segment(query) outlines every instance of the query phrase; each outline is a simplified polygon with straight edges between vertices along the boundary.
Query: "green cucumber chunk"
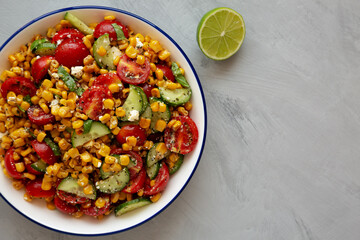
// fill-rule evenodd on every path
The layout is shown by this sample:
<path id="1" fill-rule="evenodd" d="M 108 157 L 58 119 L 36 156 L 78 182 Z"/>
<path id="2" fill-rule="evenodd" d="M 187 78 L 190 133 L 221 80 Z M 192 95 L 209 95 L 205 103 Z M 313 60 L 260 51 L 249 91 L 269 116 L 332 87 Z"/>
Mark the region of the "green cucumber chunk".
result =
<path id="1" fill-rule="evenodd" d="M 113 62 L 116 57 L 121 55 L 121 51 L 117 48 L 115 47 L 111 47 L 110 42 L 109 34 L 104 34 L 101 36 L 94 42 L 93 47 L 93 52 L 94 58 L 99 66 L 102 68 L 106 68 L 110 70 L 116 70 L 116 67 Z M 98 54 L 98 50 L 102 47 L 106 50 L 106 55 L 102 56 Z"/>
<path id="2" fill-rule="evenodd" d="M 96 190 L 94 185 L 90 182 L 89 181 L 89 185 L 91 185 L 93 189 L 93 193 L 91 194 L 85 194 L 84 192 L 84 188 L 79 185 L 78 186 L 77 180 L 70 176 L 68 176 L 68 177 L 62 180 L 58 186 L 58 190 L 61 190 L 65 192 L 74 194 L 80 197 L 83 197 L 88 198 L 94 200 L 96 199 Z"/>
<path id="3" fill-rule="evenodd" d="M 140 115 L 139 120 L 132 122 L 127 121 L 123 121 L 119 123 L 119 127 L 122 127 L 126 125 L 139 125 L 139 122 L 141 118 L 150 119 L 152 118 L 152 112 L 151 108 L 149 104 L 147 104 L 147 106 L 144 112 Z"/>
<path id="4" fill-rule="evenodd" d="M 116 207 L 114 211 L 115 212 L 115 216 L 120 216 L 126 213 L 142 207 L 143 207 L 152 203 L 149 199 L 143 198 L 139 198 L 121 204 Z"/>
<path id="5" fill-rule="evenodd" d="M 123 121 L 127 121 L 134 122 L 138 120 L 139 120 L 139 118 L 135 119 L 133 119 L 132 115 L 137 111 L 139 115 L 142 113 L 143 105 L 143 101 L 142 96 L 140 92 L 136 86 L 132 85 L 130 85 L 130 90 L 129 94 L 122 107 L 125 111 L 125 116 L 120 118 Z"/>
<path id="6" fill-rule="evenodd" d="M 180 154 L 179 153 L 179 157 L 176 162 L 175 162 L 173 167 L 169 168 L 169 174 L 171 175 L 178 171 L 182 164 L 183 163 L 184 155 Z"/>
<path id="7" fill-rule="evenodd" d="M 147 96 L 143 90 L 143 89 L 137 86 L 136 87 L 141 95 L 142 99 L 142 108 L 141 113 L 143 113 L 147 107 L 148 105 L 148 100 Z"/>
<path id="8" fill-rule="evenodd" d="M 172 106 L 177 106 L 182 105 L 189 101 L 191 97 L 192 93 L 191 88 L 185 88 L 173 89 L 173 90 L 163 87 L 159 87 L 160 94 L 163 101 Z"/>
<path id="9" fill-rule="evenodd" d="M 100 175 L 102 179 L 106 179 L 112 175 L 115 173 L 110 171 L 106 172 L 103 169 L 103 164 L 102 164 L 99 170 L 100 171 Z M 136 163 L 134 159 L 129 156 L 130 157 L 130 161 L 128 165 L 127 166 L 128 170 L 129 169 L 134 166 L 136 165 Z M 120 163 L 120 155 L 111 155 L 115 157 L 116 157 L 119 163 Z"/>
<path id="10" fill-rule="evenodd" d="M 82 21 L 74 15 L 69 12 L 66 12 L 64 18 L 64 19 L 69 21 L 73 26 L 86 35 L 92 35 L 94 31 L 94 30 L 90 28 Z"/>
<path id="11" fill-rule="evenodd" d="M 126 38 L 121 27 L 117 24 L 115 23 L 114 23 L 110 25 L 114 26 L 113 27 L 117 36 L 117 40 L 121 40 L 126 39 Z"/>
<path id="12" fill-rule="evenodd" d="M 157 150 L 157 148 L 159 145 L 160 144 L 165 144 L 163 143 L 155 143 L 150 149 L 147 155 L 146 162 L 146 164 L 148 168 L 150 167 L 164 158 L 170 155 L 170 150 L 166 149 L 166 152 L 164 153 Z"/>
<path id="13" fill-rule="evenodd" d="M 154 133 L 158 131 L 155 129 L 156 122 L 161 119 L 168 123 L 171 117 L 171 113 L 168 106 L 166 106 L 166 111 L 164 112 L 154 112 L 152 113 L 152 117 L 150 127 Z M 149 97 L 150 105 L 155 102 L 157 101 L 159 102 L 166 103 L 160 99 L 153 97 Z"/>
<path id="14" fill-rule="evenodd" d="M 146 172 L 149 178 L 152 180 L 156 177 L 159 171 L 160 167 L 160 163 L 158 162 L 156 162 L 156 163 L 146 169 Z"/>
<path id="15" fill-rule="evenodd" d="M 80 135 L 78 135 L 75 133 L 73 134 L 72 139 L 72 143 L 73 147 L 76 147 L 81 146 L 86 143 L 90 141 L 104 136 L 110 133 L 110 132 L 109 128 L 105 125 L 99 122 L 94 121 L 91 126 L 91 128 L 88 133 L 84 133 Z"/>
<path id="16" fill-rule="evenodd" d="M 127 167 L 124 167 L 121 171 L 115 174 L 114 174 L 103 180 L 99 180 L 96 184 L 96 188 L 100 191 L 104 193 L 114 193 L 122 190 L 129 183 L 130 179 L 130 175 L 129 171 Z"/>
<path id="17" fill-rule="evenodd" d="M 46 169 L 48 165 L 42 160 L 41 159 L 35 162 L 30 165 L 34 170 L 44 173 L 46 172 Z"/>
<path id="18" fill-rule="evenodd" d="M 56 46 L 54 43 L 46 42 L 42 43 L 39 43 L 36 47 L 34 51 L 35 54 L 42 56 L 49 55 L 53 55 L 55 54 Z"/>

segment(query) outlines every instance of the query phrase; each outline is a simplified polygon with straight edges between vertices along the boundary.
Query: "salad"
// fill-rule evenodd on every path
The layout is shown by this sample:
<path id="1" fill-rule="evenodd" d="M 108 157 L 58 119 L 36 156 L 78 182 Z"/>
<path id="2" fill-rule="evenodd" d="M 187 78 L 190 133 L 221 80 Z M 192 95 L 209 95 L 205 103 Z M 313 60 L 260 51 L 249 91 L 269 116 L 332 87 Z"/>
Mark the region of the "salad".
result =
<path id="1" fill-rule="evenodd" d="M 184 156 L 194 150 L 198 140 L 198 131 L 195 123 L 189 115 L 192 108 L 191 99 L 192 91 L 181 66 L 171 58 L 171 53 L 162 46 L 160 42 L 150 36 L 135 32 L 112 15 L 105 16 L 103 21 L 87 25 L 80 19 L 68 11 L 62 20 L 55 26 L 48 29 L 45 36 L 38 34 L 27 44 L 20 46 L 20 50 L 8 57 L 11 68 L 2 72 L 0 76 L 0 159 L 4 174 L 12 180 L 13 187 L 17 190 L 25 189 L 24 200 L 31 201 L 35 198 L 43 198 L 49 210 L 58 210 L 76 217 L 80 217 L 85 214 L 99 219 L 114 212 L 116 216 L 158 201 L 172 175 L 180 168 L 184 160 Z"/>

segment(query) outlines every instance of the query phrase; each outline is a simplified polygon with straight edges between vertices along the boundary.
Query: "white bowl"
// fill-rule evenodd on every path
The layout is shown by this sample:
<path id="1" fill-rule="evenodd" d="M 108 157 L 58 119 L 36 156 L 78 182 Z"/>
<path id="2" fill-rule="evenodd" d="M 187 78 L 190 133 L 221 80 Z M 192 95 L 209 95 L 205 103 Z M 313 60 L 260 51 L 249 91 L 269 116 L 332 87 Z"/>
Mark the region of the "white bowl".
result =
<path id="1" fill-rule="evenodd" d="M 64 17 L 65 12 L 69 11 L 71 12 L 88 24 L 92 22 L 100 22 L 105 15 L 113 15 L 126 25 L 131 26 L 134 31 L 146 34 L 160 41 L 164 47 L 170 51 L 172 55 L 172 59 L 176 60 L 186 72 L 186 77 L 192 89 L 193 94 L 191 100 L 193 104 L 193 109 L 190 115 L 197 125 L 199 132 L 199 139 L 195 150 L 186 156 L 183 164 L 179 171 L 171 177 L 167 187 L 159 201 L 150 205 L 126 214 L 120 217 L 116 217 L 112 214 L 99 221 L 90 217 L 85 216 L 79 219 L 74 218 L 58 211 L 51 211 L 47 209 L 45 201 L 37 199 L 27 203 L 23 198 L 24 192 L 23 190 L 18 191 L 13 188 L 10 180 L 0 173 L 0 191 L 1 195 L 6 202 L 25 217 L 42 226 L 56 231 L 78 235 L 105 235 L 124 231 L 139 225 L 153 218 L 167 207 L 173 202 L 186 186 L 197 167 L 205 144 L 206 128 L 206 108 L 204 96 L 199 79 L 190 61 L 186 55 L 176 42 L 168 35 L 158 27 L 146 20 L 131 13 L 118 9 L 106 7 L 94 6 L 80 6 L 61 9 L 48 13 L 37 18 L 26 24 L 12 35 L 0 48 L 0 74 L 3 70 L 11 68 L 8 62 L 8 55 L 18 51 L 20 46 L 30 41 L 34 35 L 39 33 L 46 35 L 47 27 L 54 26 Z"/>

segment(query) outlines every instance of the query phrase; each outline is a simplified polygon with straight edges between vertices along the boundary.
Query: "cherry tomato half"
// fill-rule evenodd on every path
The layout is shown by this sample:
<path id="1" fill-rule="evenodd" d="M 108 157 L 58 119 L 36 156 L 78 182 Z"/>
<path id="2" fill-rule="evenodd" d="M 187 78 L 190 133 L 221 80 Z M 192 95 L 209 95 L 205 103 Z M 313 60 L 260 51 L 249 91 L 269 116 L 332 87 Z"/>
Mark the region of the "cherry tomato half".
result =
<path id="1" fill-rule="evenodd" d="M 54 43 L 56 43 L 60 40 L 62 40 L 68 38 L 77 38 L 81 39 L 85 36 L 79 30 L 72 28 L 64 28 L 55 33 L 55 34 L 52 39 L 53 44 Z"/>
<path id="2" fill-rule="evenodd" d="M 131 136 L 132 136 L 136 137 L 137 141 L 136 145 L 138 146 L 142 146 L 146 140 L 146 131 L 138 125 L 126 125 L 122 127 L 121 128 L 117 136 L 116 135 L 117 141 L 121 144 L 126 143 L 126 139 Z"/>
<path id="3" fill-rule="evenodd" d="M 31 68 L 31 74 L 33 77 L 35 83 L 39 84 L 42 79 L 47 75 L 50 65 L 51 60 L 56 59 L 52 56 L 42 56 L 35 61 Z"/>
<path id="4" fill-rule="evenodd" d="M 6 99 L 7 97 L 7 93 L 11 91 L 15 93 L 17 95 L 21 95 L 25 96 L 27 95 L 34 96 L 36 93 L 37 89 L 33 82 L 29 79 L 24 77 L 18 76 L 14 77 L 12 77 L 7 79 L 1 86 L 1 92 L 2 96 Z"/>
<path id="5" fill-rule="evenodd" d="M 13 147 L 9 149 L 8 149 L 5 155 L 4 162 L 5 167 L 8 174 L 13 178 L 18 179 L 22 179 L 24 178 L 22 173 L 17 172 L 15 165 L 15 160 L 13 156 L 14 152 L 15 152 Z"/>
<path id="6" fill-rule="evenodd" d="M 123 89 L 123 85 L 120 78 L 119 77 L 116 73 L 107 73 L 99 76 L 94 80 L 93 85 L 94 86 L 105 86 L 107 87 L 112 84 L 117 84 L 120 88 L 121 91 Z"/>
<path id="7" fill-rule="evenodd" d="M 27 114 L 28 116 L 30 121 L 35 124 L 39 126 L 46 125 L 44 124 L 54 123 L 55 121 L 55 116 L 50 113 L 45 113 L 42 108 L 41 108 L 37 105 L 33 105 L 27 110 Z"/>
<path id="8" fill-rule="evenodd" d="M 120 22 L 116 20 L 105 20 L 101 22 L 95 27 L 94 33 L 94 37 L 97 38 L 98 38 L 104 34 L 108 33 L 111 41 L 113 40 L 117 40 L 117 36 L 114 28 L 111 24 L 115 23 L 120 26 L 123 32 L 125 37 L 127 38 L 129 37 L 128 33 L 128 29 Z"/>
<path id="9" fill-rule="evenodd" d="M 85 197 L 81 197 L 71 193 L 67 193 L 67 192 L 61 190 L 57 190 L 57 192 L 56 193 L 59 198 L 64 201 L 71 204 L 80 204 L 85 203 L 89 201 L 89 199 Z"/>
<path id="10" fill-rule="evenodd" d="M 165 165 L 167 164 L 162 164 L 161 168 L 159 170 L 158 174 L 154 180 L 155 180 L 155 185 L 154 185 L 151 187 L 149 183 L 150 178 L 147 178 L 147 184 L 145 184 L 144 195 L 149 196 L 154 195 L 158 193 L 163 191 L 166 187 L 169 179 L 170 177 L 168 167 Z"/>
<path id="11" fill-rule="evenodd" d="M 146 178 L 146 172 L 145 168 L 142 168 L 138 174 L 134 179 L 130 181 L 129 186 L 123 189 L 122 192 L 128 193 L 131 194 L 137 193 L 141 188 L 143 188 Z"/>
<path id="12" fill-rule="evenodd" d="M 64 65 L 69 68 L 76 66 L 82 66 L 83 64 L 83 59 L 91 53 L 89 51 L 83 42 L 82 39 L 78 38 L 66 38 L 58 45 L 55 51 L 55 59 L 60 63 L 58 64 Z"/>
<path id="13" fill-rule="evenodd" d="M 55 194 L 54 201 L 54 205 L 55 205 L 57 209 L 64 213 L 71 214 L 72 214 L 78 211 L 78 208 L 74 205 L 72 205 L 68 203 L 67 202 L 62 200 L 56 195 Z"/>
<path id="14" fill-rule="evenodd" d="M 81 207 L 82 212 L 86 215 L 91 216 L 97 216 L 105 214 L 108 210 L 109 211 L 111 205 L 110 198 L 107 196 L 102 196 L 106 202 L 105 203 L 104 207 L 100 208 L 99 208 L 95 205 L 95 201 L 92 201 L 92 203 L 90 207 L 89 208 L 85 208 Z"/>
<path id="15" fill-rule="evenodd" d="M 115 155 L 128 154 L 133 161 L 135 161 L 135 166 L 134 166 L 129 169 L 130 175 L 130 179 L 134 179 L 143 167 L 143 160 L 139 154 L 133 151 L 127 151 L 120 149 L 122 148 L 118 148 L 116 149 L 112 149 L 110 153 L 110 155 Z"/>
<path id="16" fill-rule="evenodd" d="M 93 86 L 89 88 L 84 92 L 79 100 L 79 106 L 82 111 L 91 119 L 96 121 L 99 120 L 99 117 L 104 114 L 110 111 L 109 109 L 104 109 L 103 106 L 103 101 L 106 99 L 112 99 L 112 96 L 111 92 L 108 87 L 104 86 Z"/>
<path id="17" fill-rule="evenodd" d="M 175 76 L 173 74 L 172 69 L 171 71 L 170 67 L 167 66 L 162 64 L 159 64 L 155 66 L 159 69 L 162 70 L 164 76 L 169 80 L 174 82 L 175 80 Z"/>
<path id="18" fill-rule="evenodd" d="M 117 71 L 118 75 L 122 81 L 127 83 L 130 84 L 137 85 L 141 84 L 145 82 L 149 76 L 150 72 L 150 65 L 149 61 L 146 57 L 145 59 L 145 63 L 142 65 L 137 64 L 135 59 L 133 59 L 129 58 L 125 53 L 121 58 L 117 67 Z"/>
<path id="19" fill-rule="evenodd" d="M 190 117 L 186 116 L 179 116 L 172 119 L 178 120 L 182 123 L 181 127 L 175 131 L 171 128 L 165 128 L 164 139 L 165 143 L 168 149 L 172 151 L 172 152 L 176 152 L 182 154 L 186 154 L 191 152 L 195 147 L 198 140 L 198 130 L 196 125 L 194 121 Z"/>
<path id="20" fill-rule="evenodd" d="M 44 142 L 40 142 L 36 140 L 33 140 L 31 143 L 32 146 L 35 151 L 44 162 L 50 165 L 52 165 L 57 162 L 58 158 L 59 157 L 55 156 L 53 150 Z"/>
<path id="21" fill-rule="evenodd" d="M 41 178 L 36 178 L 35 180 L 29 181 L 26 185 L 26 192 L 30 195 L 37 198 L 43 198 L 50 197 L 54 196 L 56 191 L 54 187 L 53 187 L 49 190 L 43 190 L 41 187 L 43 179 Z"/>

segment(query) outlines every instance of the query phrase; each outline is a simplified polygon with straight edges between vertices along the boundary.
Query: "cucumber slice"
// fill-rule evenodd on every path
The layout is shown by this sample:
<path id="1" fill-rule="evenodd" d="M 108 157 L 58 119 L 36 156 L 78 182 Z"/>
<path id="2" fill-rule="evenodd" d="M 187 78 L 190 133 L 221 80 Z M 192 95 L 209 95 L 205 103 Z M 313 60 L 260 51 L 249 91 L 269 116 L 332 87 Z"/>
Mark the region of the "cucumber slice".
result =
<path id="1" fill-rule="evenodd" d="M 171 90 L 164 87 L 159 87 L 160 94 L 163 101 L 172 106 L 178 106 L 184 104 L 190 100 L 192 93 L 191 88 L 183 88 Z"/>
<path id="2" fill-rule="evenodd" d="M 115 211 L 115 216 L 120 216 L 126 213 L 150 204 L 152 203 L 149 199 L 143 198 L 139 198 L 121 204 L 115 208 L 114 213 Z"/>
<path id="3" fill-rule="evenodd" d="M 102 179 L 106 179 L 112 175 L 115 173 L 110 171 L 106 172 L 103 169 L 103 164 L 102 164 L 99 170 L 100 170 L 100 175 Z M 128 170 L 129 169 L 134 166 L 136 165 L 136 164 L 133 158 L 130 157 L 130 161 L 128 165 L 127 166 Z M 119 163 L 120 161 L 120 155 L 111 155 L 117 158 Z"/>
<path id="4" fill-rule="evenodd" d="M 125 116 L 120 119 L 123 121 L 128 121 L 133 122 L 138 120 L 139 119 L 133 120 L 132 117 L 133 111 L 135 111 L 139 112 L 139 116 L 142 113 L 143 103 L 142 95 L 141 94 L 137 87 L 133 85 L 130 85 L 130 91 L 128 96 L 123 105 L 124 106 L 122 106 L 126 113 Z"/>
<path id="5" fill-rule="evenodd" d="M 135 86 L 138 90 L 141 95 L 142 99 L 142 108 L 141 113 L 143 113 L 147 107 L 148 105 L 148 100 L 147 96 L 144 92 L 143 89 L 137 86 Z"/>
<path id="6" fill-rule="evenodd" d="M 164 153 L 157 151 L 157 146 L 161 143 L 155 143 L 150 149 L 147 155 L 146 164 L 148 168 L 150 167 L 159 161 L 166 157 L 170 154 L 170 152 L 167 148 L 167 151 Z"/>
<path id="7" fill-rule="evenodd" d="M 79 185 L 78 186 L 77 180 L 70 176 L 68 176 L 68 177 L 62 180 L 58 186 L 58 189 L 66 192 L 74 194 L 80 197 L 85 197 L 94 200 L 96 199 L 96 190 L 94 185 L 90 182 L 88 183 L 92 186 L 93 190 L 93 193 L 91 194 L 85 194 L 84 192 L 84 188 Z"/>
<path id="8" fill-rule="evenodd" d="M 31 164 L 31 166 L 34 170 L 44 173 L 46 172 L 46 169 L 48 165 L 42 160 L 41 159 L 36 162 Z"/>
<path id="9" fill-rule="evenodd" d="M 156 162 L 156 163 L 152 165 L 153 166 L 147 168 L 146 170 L 148 177 L 152 180 L 156 177 L 159 171 L 160 167 L 160 163 L 158 162 Z"/>
<path id="10" fill-rule="evenodd" d="M 30 49 L 32 52 L 36 52 L 35 51 L 39 44 L 45 43 L 46 42 L 50 42 L 46 39 L 45 38 L 41 39 L 38 39 L 32 42 L 31 47 L 30 45 Z"/>
<path id="11" fill-rule="evenodd" d="M 110 42 L 109 34 L 105 34 L 101 36 L 94 42 L 93 48 L 93 52 L 94 58 L 99 66 L 102 68 L 106 68 L 110 70 L 116 70 L 116 67 L 113 62 L 116 57 L 121 55 L 121 51 L 119 49 L 115 47 L 111 47 Z M 106 55 L 102 56 L 98 54 L 98 49 L 99 51 L 100 47 L 103 47 L 106 51 Z"/>
<path id="12" fill-rule="evenodd" d="M 110 132 L 109 128 L 105 125 L 99 122 L 94 121 L 92 124 L 91 128 L 88 133 L 84 133 L 80 135 L 78 135 L 75 133 L 73 134 L 72 139 L 72 143 L 73 147 L 76 147 L 81 146 L 87 142 L 91 140 L 96 139 L 100 137 L 104 136 L 110 133 Z"/>
<path id="13" fill-rule="evenodd" d="M 106 193 L 114 193 L 120 191 L 127 185 L 130 180 L 130 175 L 129 171 L 127 167 L 124 167 L 121 171 L 116 174 L 112 175 L 104 180 L 99 180 L 101 181 L 96 182 L 96 188 L 100 190 L 101 192 Z"/>
<path id="14" fill-rule="evenodd" d="M 39 43 L 36 47 L 34 51 L 35 54 L 42 56 L 49 55 L 53 55 L 55 54 L 56 46 L 55 44 L 49 42 L 45 42 L 43 43 Z"/>
<path id="15" fill-rule="evenodd" d="M 69 12 L 66 12 L 64 18 L 64 19 L 69 21 L 73 26 L 86 35 L 92 35 L 94 31 L 94 30 L 88 27 L 85 23 L 75 16 Z"/>
<path id="16" fill-rule="evenodd" d="M 166 107 L 166 112 L 153 112 L 152 118 L 151 121 L 150 127 L 154 133 L 158 131 L 155 129 L 156 122 L 160 119 L 164 120 L 167 124 L 168 123 L 171 117 L 171 113 L 168 106 Z M 165 103 L 163 101 L 159 99 L 154 97 L 150 97 L 149 102 L 150 100 L 150 104 L 154 103 L 156 101 Z"/>
<path id="17" fill-rule="evenodd" d="M 179 154 L 179 157 L 177 161 L 175 162 L 173 167 L 169 168 L 169 174 L 171 175 L 175 173 L 181 166 L 183 162 L 184 156 L 185 155 Z"/>

